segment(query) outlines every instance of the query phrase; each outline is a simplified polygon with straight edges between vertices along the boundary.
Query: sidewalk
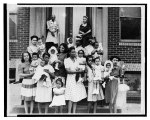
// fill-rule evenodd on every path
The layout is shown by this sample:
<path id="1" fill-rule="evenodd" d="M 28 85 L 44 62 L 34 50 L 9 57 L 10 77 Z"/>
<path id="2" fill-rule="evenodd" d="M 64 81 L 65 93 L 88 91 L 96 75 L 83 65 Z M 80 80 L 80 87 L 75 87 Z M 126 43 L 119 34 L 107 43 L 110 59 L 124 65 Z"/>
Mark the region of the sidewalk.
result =
<path id="1" fill-rule="evenodd" d="M 14 109 L 17 105 L 20 110 L 20 108 L 23 109 L 23 106 L 21 106 L 21 102 L 20 95 L 21 84 L 9 84 L 8 88 L 9 86 L 10 88 L 8 92 L 10 92 L 10 95 L 8 94 L 9 96 L 7 100 L 9 101 L 8 108 L 9 106 L 8 112 L 15 113 L 15 111 L 13 112 Z M 127 104 L 127 106 L 125 110 L 122 110 L 123 113 L 128 113 L 128 114 L 132 113 L 130 114 L 136 114 L 137 112 L 137 114 L 141 113 L 141 105 L 139 104 L 135 104 L 129 103 L 131 104 Z M 84 113 L 86 113 L 87 106 L 85 105 L 81 106 L 83 105 L 79 105 L 77 109 L 77 112 L 82 111 Z M 108 106 L 102 107 L 98 106 L 97 110 L 98 108 L 97 112 L 102 111 L 103 114 L 105 110 L 107 113 L 108 111 Z M 66 113 L 66 111 L 67 107 L 64 107 Z M 9 98 L 10 97 L 10 100 Z M 36 108 L 37 110 L 37 107 Z"/>

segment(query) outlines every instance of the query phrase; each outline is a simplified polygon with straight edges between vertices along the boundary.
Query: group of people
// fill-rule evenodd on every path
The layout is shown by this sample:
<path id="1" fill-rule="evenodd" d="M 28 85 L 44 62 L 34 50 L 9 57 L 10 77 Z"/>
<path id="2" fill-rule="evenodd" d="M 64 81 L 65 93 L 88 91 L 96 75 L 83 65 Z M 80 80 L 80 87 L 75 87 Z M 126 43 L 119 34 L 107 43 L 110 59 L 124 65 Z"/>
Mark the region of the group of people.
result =
<path id="1" fill-rule="evenodd" d="M 88 114 L 92 108 L 92 105 L 94 105 L 93 109 L 93 113 L 96 113 L 97 105 L 97 101 L 105 99 L 106 102 L 109 103 L 110 113 L 116 113 L 116 101 L 118 89 L 118 85 L 120 80 L 124 73 L 122 69 L 118 64 L 120 58 L 116 56 L 111 57 L 110 60 L 107 60 L 104 65 L 101 64 L 102 60 L 103 51 L 102 44 L 97 42 L 95 37 L 87 36 L 89 37 L 83 35 L 87 34 L 88 36 L 91 31 L 88 27 L 86 32 L 82 31 L 82 27 L 87 26 L 83 24 L 83 26 L 80 26 L 80 30 L 79 35 L 78 34 L 75 39 L 76 43 L 74 47 L 72 39 L 70 36 L 67 40 L 68 43 L 61 43 L 58 47 L 58 44 L 53 43 L 49 42 L 46 46 L 43 42 L 44 37 L 39 38 L 36 36 L 31 36 L 31 46 L 27 47 L 27 51 L 23 52 L 21 62 L 22 62 L 19 66 L 19 76 L 23 79 L 21 89 L 21 99 L 24 100 L 25 113 L 33 113 L 34 103 L 37 102 L 39 113 L 42 113 L 42 104 L 45 104 L 45 113 L 48 113 L 48 108 L 55 106 L 55 113 L 63 113 L 63 106 L 66 105 L 66 100 L 68 103 L 68 113 L 71 113 L 73 108 L 73 113 L 76 113 L 77 103 L 82 100 L 87 98 L 88 103 L 87 110 Z M 87 92 L 83 83 L 84 81 L 88 81 L 88 90 Z M 56 37 L 56 34 L 49 32 L 47 37 Z M 54 33 L 59 30 L 56 24 Z M 102 86 L 105 87 L 105 94 L 102 88 Z M 51 22 L 46 24 L 51 25 L 52 20 Z M 28 111 L 28 107 L 30 107 L 30 112 Z M 87 19 L 87 17 L 83 17 L 83 19 Z"/>

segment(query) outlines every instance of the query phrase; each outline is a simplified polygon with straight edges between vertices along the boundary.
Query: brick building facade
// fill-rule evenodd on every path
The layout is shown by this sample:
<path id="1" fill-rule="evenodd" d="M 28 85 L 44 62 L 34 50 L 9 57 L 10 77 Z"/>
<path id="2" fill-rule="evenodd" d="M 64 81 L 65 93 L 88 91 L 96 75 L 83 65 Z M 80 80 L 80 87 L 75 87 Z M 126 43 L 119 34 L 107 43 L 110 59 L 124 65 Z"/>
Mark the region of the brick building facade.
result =
<path id="1" fill-rule="evenodd" d="M 105 58 L 110 58 L 110 56 L 116 55 L 120 57 L 122 61 L 126 64 L 127 68 L 127 77 L 129 77 L 131 79 L 136 79 L 137 77 L 140 78 L 141 74 L 141 42 L 122 42 L 120 36 L 120 8 L 118 7 L 108 7 L 106 13 L 107 11 L 107 30 L 106 38 L 107 36 L 107 44 L 105 48 L 107 51 Z M 27 46 L 29 46 L 30 38 L 31 24 L 31 17 L 32 17 L 31 13 L 31 9 L 28 7 L 19 7 L 17 11 L 17 39 L 10 39 L 9 42 L 9 52 L 10 68 L 15 68 L 16 66 L 16 59 L 20 59 L 21 57 L 21 53 L 26 50 Z M 102 10 L 102 16 L 104 16 L 104 12 Z M 105 41 L 102 42 L 105 43 Z"/>

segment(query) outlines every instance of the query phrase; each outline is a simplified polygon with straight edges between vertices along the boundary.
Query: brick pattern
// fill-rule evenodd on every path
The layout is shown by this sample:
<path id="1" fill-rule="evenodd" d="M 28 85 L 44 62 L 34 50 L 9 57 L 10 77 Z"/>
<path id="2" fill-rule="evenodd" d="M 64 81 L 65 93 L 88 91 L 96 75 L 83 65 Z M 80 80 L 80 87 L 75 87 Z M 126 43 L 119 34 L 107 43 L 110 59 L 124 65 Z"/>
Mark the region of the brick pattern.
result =
<path id="1" fill-rule="evenodd" d="M 9 59 L 14 59 L 21 58 L 21 53 L 25 51 L 27 47 L 28 45 L 29 47 L 29 26 L 30 12 L 30 8 L 28 7 L 20 7 L 18 8 L 17 17 L 18 15 L 17 20 L 17 40 L 14 41 L 9 43 L 9 50 L 10 54 L 8 55 L 10 55 Z"/>
<path id="2" fill-rule="evenodd" d="M 124 61 L 126 63 L 141 63 L 141 46 L 136 46 L 133 44 L 132 46 L 130 43 L 130 46 L 126 45 L 119 45 L 120 39 L 120 33 L 118 32 L 120 32 L 119 28 L 120 30 L 119 17 L 119 7 L 109 7 L 108 10 L 108 58 L 111 58 L 109 57 L 116 55 L 114 56 L 119 56 L 123 62 Z"/>

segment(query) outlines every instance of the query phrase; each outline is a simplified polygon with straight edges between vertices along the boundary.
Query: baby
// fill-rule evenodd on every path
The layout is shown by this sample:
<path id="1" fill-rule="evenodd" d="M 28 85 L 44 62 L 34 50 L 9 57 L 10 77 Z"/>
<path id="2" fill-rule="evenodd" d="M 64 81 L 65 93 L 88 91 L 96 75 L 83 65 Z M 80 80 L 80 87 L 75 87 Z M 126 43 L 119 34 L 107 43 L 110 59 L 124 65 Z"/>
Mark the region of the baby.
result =
<path id="1" fill-rule="evenodd" d="M 48 52 L 50 55 L 49 63 L 50 65 L 54 64 L 54 62 L 58 60 L 57 54 L 58 52 L 56 48 L 57 47 L 52 46 L 48 51 Z M 55 69 L 59 70 L 58 65 L 60 63 L 56 63 L 55 65 Z"/>
<path id="2" fill-rule="evenodd" d="M 47 69 L 45 65 L 45 62 L 47 62 L 43 59 L 42 58 L 39 66 L 38 66 L 35 73 L 32 78 L 33 79 L 35 80 L 35 83 L 39 81 L 43 81 L 43 85 L 46 86 L 47 86 L 46 83 L 48 75 L 49 77 L 48 73 L 47 73 L 43 70 Z"/>
<path id="3" fill-rule="evenodd" d="M 95 42 L 94 47 L 94 51 L 93 49 L 92 54 L 94 59 L 97 57 L 101 57 L 99 56 L 103 55 L 103 51 L 102 44 L 97 42 Z"/>
<path id="4" fill-rule="evenodd" d="M 38 43 L 37 48 L 38 46 L 39 54 L 40 58 L 42 58 L 42 57 L 45 52 L 45 43 L 44 45 L 43 40 L 44 36 L 42 36 L 39 40 L 38 38 Z"/>
<path id="5" fill-rule="evenodd" d="M 69 37 L 68 39 L 67 37 L 68 48 L 70 48 L 70 47 L 74 46 L 73 43 L 73 41 L 71 37 Z"/>
<path id="6" fill-rule="evenodd" d="M 32 56 L 32 60 L 31 65 L 29 69 L 30 72 L 33 73 L 37 70 L 36 69 L 40 62 L 39 55 L 38 53 L 33 53 Z"/>

